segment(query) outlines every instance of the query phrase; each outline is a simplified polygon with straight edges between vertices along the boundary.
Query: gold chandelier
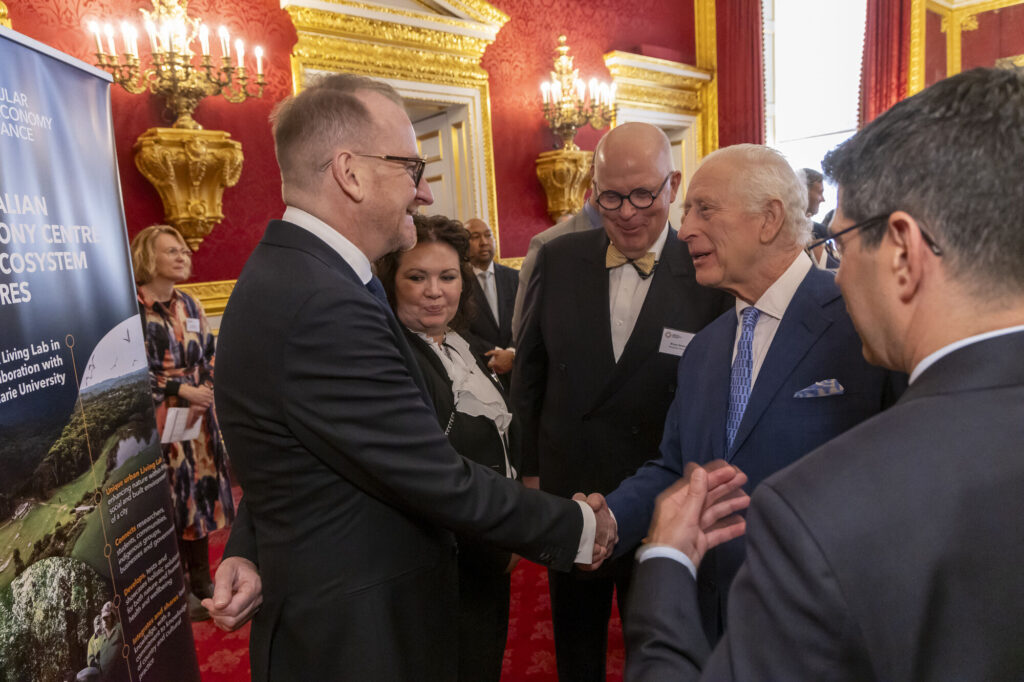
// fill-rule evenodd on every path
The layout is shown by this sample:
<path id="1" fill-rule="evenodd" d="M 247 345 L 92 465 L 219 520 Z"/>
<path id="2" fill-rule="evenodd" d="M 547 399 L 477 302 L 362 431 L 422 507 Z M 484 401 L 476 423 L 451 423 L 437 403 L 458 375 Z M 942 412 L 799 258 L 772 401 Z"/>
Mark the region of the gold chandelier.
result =
<path id="1" fill-rule="evenodd" d="M 139 30 L 129 21 L 119 21 L 122 49 L 118 56 L 114 23 L 90 22 L 89 29 L 95 41 L 97 66 L 109 72 L 115 82 L 134 95 L 149 91 L 162 98 L 176 118 L 171 128 L 150 128 L 134 144 L 136 166 L 156 188 L 163 202 L 166 220 L 180 231 L 194 251 L 222 218 L 222 190 L 236 184 L 240 176 L 243 158 L 240 142 L 231 140 L 228 132 L 204 130 L 192 115 L 202 98 L 220 95 L 234 104 L 262 96 L 265 84 L 262 47 L 253 49 L 256 76 L 252 78 L 247 67 L 244 41 L 236 39 L 233 44 L 226 28 L 222 26 L 216 32 L 217 58 L 211 48 L 211 32 L 208 25 L 186 14 L 187 0 L 152 0 L 153 11 L 140 10 L 150 49 L 149 66 L 144 66 L 139 49 Z"/>
<path id="2" fill-rule="evenodd" d="M 587 185 L 590 177 L 593 152 L 580 150 L 573 140 L 580 128 L 588 124 L 599 130 L 614 124 L 616 111 L 615 100 L 615 87 L 591 78 L 588 85 L 581 79 L 570 55 L 566 35 L 560 35 L 558 39 L 551 80 L 542 82 L 541 89 L 544 116 L 553 133 L 562 140 L 562 148 L 542 152 L 536 161 L 536 174 L 546 193 L 548 214 L 553 221 L 582 209 Z"/>
<path id="3" fill-rule="evenodd" d="M 588 124 L 599 130 L 613 123 L 615 112 L 615 87 L 591 77 L 588 86 L 579 76 L 579 71 L 573 67 L 573 58 L 568 55 L 569 49 L 566 36 L 561 34 L 558 39 L 551 80 L 542 82 L 541 87 L 544 115 L 553 132 L 562 139 L 564 150 L 578 150 L 573 140 L 579 128 Z"/>

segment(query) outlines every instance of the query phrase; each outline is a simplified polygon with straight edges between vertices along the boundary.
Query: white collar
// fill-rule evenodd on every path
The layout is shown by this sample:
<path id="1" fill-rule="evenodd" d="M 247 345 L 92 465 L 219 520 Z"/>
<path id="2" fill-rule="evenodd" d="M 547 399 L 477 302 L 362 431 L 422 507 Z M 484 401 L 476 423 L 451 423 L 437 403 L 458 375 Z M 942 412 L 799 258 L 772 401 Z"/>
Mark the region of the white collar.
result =
<path id="1" fill-rule="evenodd" d="M 941 358 L 969 345 L 1003 335 L 1024 331 L 1024 324 L 1011 327 L 995 330 L 961 339 L 943 347 L 925 357 L 916 365 L 911 374 L 909 380 L 911 384 L 926 370 Z"/>
<path id="2" fill-rule="evenodd" d="M 325 243 L 342 257 L 355 272 L 364 285 L 369 282 L 372 276 L 372 271 L 369 259 L 361 250 L 339 232 L 320 219 L 301 209 L 287 205 L 282 220 L 293 224 L 308 231 Z"/>
<path id="3" fill-rule="evenodd" d="M 494 265 L 494 261 L 492 260 L 485 269 L 480 269 L 473 265 L 472 268 L 475 275 L 479 275 L 488 272 L 493 275 L 495 271 Z"/>
<path id="4" fill-rule="evenodd" d="M 756 302 L 755 306 L 759 311 L 777 319 L 781 320 L 797 290 L 811 268 L 813 264 L 805 252 L 801 251 L 783 274 L 773 282 Z M 737 297 L 736 302 L 737 317 L 741 317 L 743 310 L 747 308 L 749 304 Z"/>

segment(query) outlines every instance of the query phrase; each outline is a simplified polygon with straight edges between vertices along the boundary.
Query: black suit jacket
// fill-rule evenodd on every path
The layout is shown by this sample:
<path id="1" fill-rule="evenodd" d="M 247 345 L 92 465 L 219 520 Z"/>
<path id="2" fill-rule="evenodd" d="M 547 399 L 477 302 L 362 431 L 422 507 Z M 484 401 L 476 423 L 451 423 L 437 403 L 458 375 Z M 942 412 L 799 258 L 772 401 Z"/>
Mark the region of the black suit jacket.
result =
<path id="1" fill-rule="evenodd" d="M 698 617 L 694 584 L 686 569 L 668 559 L 650 559 L 638 568 L 627 620 L 627 679 L 648 681 L 697 679 L 718 680 L 920 680 L 1024 680 L 1024 580 L 1019 576 L 1024 554 L 1024 331 L 975 343 L 946 355 L 921 374 L 893 407 L 838 437 L 758 486 L 748 514 L 747 557 L 730 593 L 728 630 L 709 660 Z"/>
<path id="2" fill-rule="evenodd" d="M 604 264 L 608 238 L 604 230 L 578 232 L 559 237 L 541 247 L 526 296 L 523 325 L 517 349 L 513 402 L 524 429 L 524 475 L 539 474 L 542 489 L 567 497 L 578 491 L 608 493 L 657 452 L 667 410 L 676 389 L 677 355 L 658 352 L 666 328 L 696 333 L 734 302 L 730 295 L 698 285 L 688 251 L 671 228 L 635 327 L 617 363 L 613 355 L 609 309 L 609 274 Z"/>
<path id="3" fill-rule="evenodd" d="M 389 309 L 365 288 L 349 265 L 322 241 L 295 225 L 274 220 L 250 258 L 233 291 L 220 329 L 216 399 L 224 436 L 245 495 L 228 553 L 244 551 L 260 565 L 265 602 L 254 620 L 250 643 L 253 680 L 365 679 L 370 680 L 450 680 L 454 676 L 456 576 L 453 531 L 476 535 L 557 568 L 571 568 L 583 524 L 577 504 L 542 496 L 457 455 L 439 428 L 407 341 Z"/>
<path id="4" fill-rule="evenodd" d="M 497 295 L 499 319 L 495 319 L 478 278 L 474 275 L 472 283 L 472 293 L 476 309 L 476 313 L 469 325 L 470 332 L 494 347 L 507 348 L 512 346 L 512 319 L 519 280 L 518 271 L 494 262 L 494 272 Z"/>

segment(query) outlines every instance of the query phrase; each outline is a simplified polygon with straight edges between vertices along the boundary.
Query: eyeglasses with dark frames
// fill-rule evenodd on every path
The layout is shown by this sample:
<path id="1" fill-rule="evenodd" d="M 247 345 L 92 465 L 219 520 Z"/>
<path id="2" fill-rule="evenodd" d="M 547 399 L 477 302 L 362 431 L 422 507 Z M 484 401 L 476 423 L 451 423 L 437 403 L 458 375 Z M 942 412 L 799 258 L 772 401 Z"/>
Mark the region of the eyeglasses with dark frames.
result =
<path id="1" fill-rule="evenodd" d="M 842 242 L 838 238 L 844 235 L 872 225 L 882 220 L 888 219 L 892 212 L 888 212 L 871 217 L 819 240 L 813 242 L 806 247 L 806 252 L 811 252 L 819 247 L 824 246 L 827 252 L 837 260 L 841 258 L 843 250 Z M 941 257 L 943 252 L 934 239 L 924 228 L 918 219 L 918 229 L 927 245 L 934 255 Z"/>
<path id="2" fill-rule="evenodd" d="M 619 209 L 626 199 L 635 208 L 639 210 L 649 208 L 654 202 L 665 186 L 672 173 L 671 171 L 654 192 L 644 188 L 635 188 L 625 195 L 612 190 L 599 191 L 596 202 L 601 208 L 611 211 Z"/>
<path id="3" fill-rule="evenodd" d="M 419 157 L 408 157 L 392 155 L 387 155 L 367 154 L 352 152 L 356 156 L 368 158 L 373 158 L 393 163 L 400 163 L 404 165 L 406 171 L 414 181 L 414 185 L 418 186 L 422 177 L 427 161 Z M 323 163 L 319 168 L 320 172 L 326 171 L 333 163 L 333 158 Z"/>

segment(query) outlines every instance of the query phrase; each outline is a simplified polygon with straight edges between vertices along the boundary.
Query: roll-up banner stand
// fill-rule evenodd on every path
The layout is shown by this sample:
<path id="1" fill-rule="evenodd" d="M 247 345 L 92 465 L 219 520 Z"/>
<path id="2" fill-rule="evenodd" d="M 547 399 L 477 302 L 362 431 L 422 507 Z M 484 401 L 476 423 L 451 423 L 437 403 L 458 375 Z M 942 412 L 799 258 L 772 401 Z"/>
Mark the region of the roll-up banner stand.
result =
<path id="1" fill-rule="evenodd" d="M 83 680 L 199 682 L 199 674 L 187 610 L 187 597 L 178 555 L 169 489 L 155 423 L 146 355 L 134 286 L 115 153 L 108 74 L 0 26 L 0 680 L 48 682 Z"/>

